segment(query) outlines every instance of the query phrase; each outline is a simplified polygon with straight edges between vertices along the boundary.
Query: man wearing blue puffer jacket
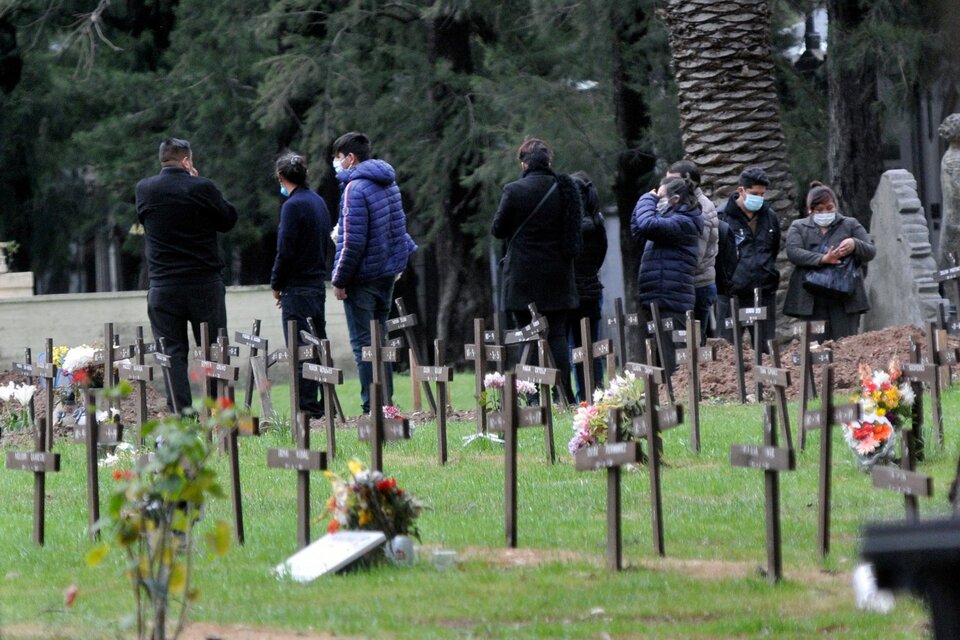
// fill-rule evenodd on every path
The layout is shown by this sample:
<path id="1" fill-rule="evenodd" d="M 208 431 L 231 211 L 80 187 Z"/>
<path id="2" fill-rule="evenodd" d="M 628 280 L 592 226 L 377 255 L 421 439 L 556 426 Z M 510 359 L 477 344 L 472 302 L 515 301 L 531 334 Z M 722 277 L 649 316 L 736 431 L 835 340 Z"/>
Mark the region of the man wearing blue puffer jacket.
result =
<path id="1" fill-rule="evenodd" d="M 371 344 L 370 321 L 377 318 L 384 330 L 392 301 L 394 282 L 407 265 L 409 256 L 418 248 L 407 232 L 400 191 L 396 183 L 394 167 L 383 161 L 371 158 L 371 142 L 363 133 L 350 132 L 337 139 L 333 145 L 333 166 L 342 190 L 340 204 L 335 258 L 331 280 L 336 298 L 343 301 L 348 329 L 360 379 L 362 409 L 365 414 L 370 412 L 369 387 L 373 379 L 371 363 L 362 361 L 362 348 Z M 386 364 L 385 398 L 390 398 L 392 388 L 391 367 Z"/>
<path id="2" fill-rule="evenodd" d="M 662 318 L 673 318 L 683 324 L 687 310 L 694 310 L 695 300 L 694 275 L 699 261 L 700 237 L 703 227 L 703 219 L 693 184 L 688 177 L 666 177 L 657 191 L 643 194 L 637 202 L 631 218 L 631 229 L 634 240 L 645 242 L 638 279 L 640 307 L 649 317 L 649 304 L 657 303 Z M 669 376 L 676 369 L 675 350 L 672 339 L 664 342 L 661 363 Z"/>

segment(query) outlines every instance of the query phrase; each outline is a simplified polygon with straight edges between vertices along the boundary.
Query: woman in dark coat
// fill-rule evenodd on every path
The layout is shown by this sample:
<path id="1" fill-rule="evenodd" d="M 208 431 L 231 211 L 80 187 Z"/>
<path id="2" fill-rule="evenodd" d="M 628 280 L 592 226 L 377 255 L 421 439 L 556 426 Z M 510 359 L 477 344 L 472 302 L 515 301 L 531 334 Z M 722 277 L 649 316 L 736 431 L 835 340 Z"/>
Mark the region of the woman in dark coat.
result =
<path id="1" fill-rule="evenodd" d="M 503 262 L 502 309 L 510 313 L 514 327 L 522 327 L 531 321 L 528 304 L 535 303 L 538 312 L 546 317 L 549 326 L 548 341 L 553 359 L 560 372 L 561 381 L 568 400 L 573 398 L 570 382 L 570 361 L 567 346 L 567 316 L 579 303 L 574 274 L 574 259 L 581 251 L 580 232 L 582 209 L 579 191 L 573 179 L 566 175 L 555 173 L 551 167 L 554 153 L 543 140 L 528 139 L 520 146 L 517 157 L 522 171 L 521 178 L 505 186 L 492 226 L 492 237 L 507 240 L 507 249 Z"/>
<path id="2" fill-rule="evenodd" d="M 838 211 L 836 196 L 830 188 L 818 182 L 813 182 L 807 197 L 807 216 L 793 222 L 788 231 L 786 241 L 786 255 L 795 267 L 790 279 L 784 306 L 784 314 L 804 320 L 827 320 L 825 339 L 834 340 L 857 333 L 860 314 L 870 309 L 863 283 L 863 266 L 877 255 L 875 245 L 861 224 L 854 218 L 841 215 Z M 803 287 L 804 274 L 810 270 L 838 264 L 845 259 L 853 259 L 861 272 L 853 294 L 847 299 L 833 299 L 813 295 Z"/>
<path id="3" fill-rule="evenodd" d="M 605 259 L 608 244 L 603 216 L 600 211 L 599 198 L 596 189 L 588 175 L 581 170 L 571 175 L 579 187 L 583 208 L 581 227 L 582 252 L 574 261 L 576 288 L 580 299 L 578 307 L 571 312 L 568 322 L 570 349 L 581 346 L 582 338 L 580 325 L 582 318 L 588 318 L 590 323 L 590 341 L 597 342 L 600 332 L 603 285 L 600 280 L 599 271 Z M 586 395 L 584 388 L 584 379 L 582 368 L 574 367 L 577 401 L 592 401 Z M 603 362 L 599 359 L 594 359 L 593 377 L 595 388 L 600 388 L 603 383 Z"/>
<path id="4" fill-rule="evenodd" d="M 639 198 L 632 215 L 631 229 L 634 240 L 645 242 L 638 279 L 640 304 L 645 312 L 651 303 L 657 303 L 662 318 L 672 318 L 684 323 L 686 311 L 694 309 L 695 299 L 694 275 L 699 259 L 699 241 L 703 226 L 700 206 L 694 193 L 694 187 L 689 178 L 671 177 L 663 180 L 657 192 L 646 193 Z M 665 340 L 662 361 L 669 375 L 675 368 L 673 340 Z"/>

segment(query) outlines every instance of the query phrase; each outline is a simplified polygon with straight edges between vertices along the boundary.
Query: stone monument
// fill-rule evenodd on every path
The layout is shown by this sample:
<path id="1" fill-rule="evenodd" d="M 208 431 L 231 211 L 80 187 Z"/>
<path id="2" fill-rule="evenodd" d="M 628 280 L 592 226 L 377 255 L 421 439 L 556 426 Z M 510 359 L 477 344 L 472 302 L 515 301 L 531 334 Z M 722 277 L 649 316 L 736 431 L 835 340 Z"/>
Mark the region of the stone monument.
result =
<path id="1" fill-rule="evenodd" d="M 7 262 L 7 252 L 11 253 L 16 250 L 16 244 L 11 242 L 0 242 L 0 298 L 11 298 L 33 296 L 34 279 L 32 272 L 9 272 Z"/>
<path id="2" fill-rule="evenodd" d="M 909 171 L 896 169 L 884 172 L 871 203 L 872 214 L 870 231 L 877 248 L 876 258 L 868 264 L 865 285 L 871 308 L 862 318 L 861 331 L 870 331 L 898 325 L 911 325 L 919 327 L 938 320 L 940 307 L 948 302 L 940 296 L 938 283 L 932 278 L 937 269 L 929 239 L 929 232 L 923 208 L 918 195 L 916 180 Z"/>
<path id="3" fill-rule="evenodd" d="M 948 264 L 947 257 L 948 252 L 960 252 L 960 113 L 954 113 L 945 118 L 939 129 L 939 134 L 950 145 L 941 161 L 941 185 L 943 197 L 943 210 L 938 249 L 936 257 L 940 268 L 947 268 L 954 265 Z"/>

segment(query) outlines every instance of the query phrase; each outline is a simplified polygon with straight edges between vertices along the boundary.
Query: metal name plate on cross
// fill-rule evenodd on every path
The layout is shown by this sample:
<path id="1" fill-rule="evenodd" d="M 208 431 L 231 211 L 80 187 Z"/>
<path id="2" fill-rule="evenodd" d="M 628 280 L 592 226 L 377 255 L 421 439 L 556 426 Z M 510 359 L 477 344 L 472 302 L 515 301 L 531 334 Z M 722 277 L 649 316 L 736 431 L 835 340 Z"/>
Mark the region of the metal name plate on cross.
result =
<path id="1" fill-rule="evenodd" d="M 40 417 L 36 421 L 35 444 L 35 450 L 31 452 L 8 451 L 6 457 L 6 469 L 30 472 L 34 473 L 34 503 L 33 542 L 39 546 L 43 546 L 45 542 L 45 473 L 55 473 L 60 471 L 60 454 L 49 452 L 46 440 L 48 430 L 44 418 Z"/>

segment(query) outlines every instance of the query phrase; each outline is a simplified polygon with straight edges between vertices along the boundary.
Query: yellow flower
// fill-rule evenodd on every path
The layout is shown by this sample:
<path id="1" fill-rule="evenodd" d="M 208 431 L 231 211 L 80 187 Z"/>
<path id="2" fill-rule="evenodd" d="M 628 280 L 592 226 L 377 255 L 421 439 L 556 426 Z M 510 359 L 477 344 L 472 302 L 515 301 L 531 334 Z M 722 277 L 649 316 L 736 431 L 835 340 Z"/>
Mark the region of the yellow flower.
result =
<path id="1" fill-rule="evenodd" d="M 357 476 L 364 468 L 364 464 L 355 458 L 348 463 L 348 467 L 352 475 Z"/>
<path id="2" fill-rule="evenodd" d="M 371 522 L 373 520 L 371 511 L 364 509 L 359 512 L 359 526 L 363 526 Z"/>
<path id="3" fill-rule="evenodd" d="M 877 408 L 876 411 L 876 415 L 880 417 L 881 417 L 885 416 L 886 410 L 882 408 Z"/>

